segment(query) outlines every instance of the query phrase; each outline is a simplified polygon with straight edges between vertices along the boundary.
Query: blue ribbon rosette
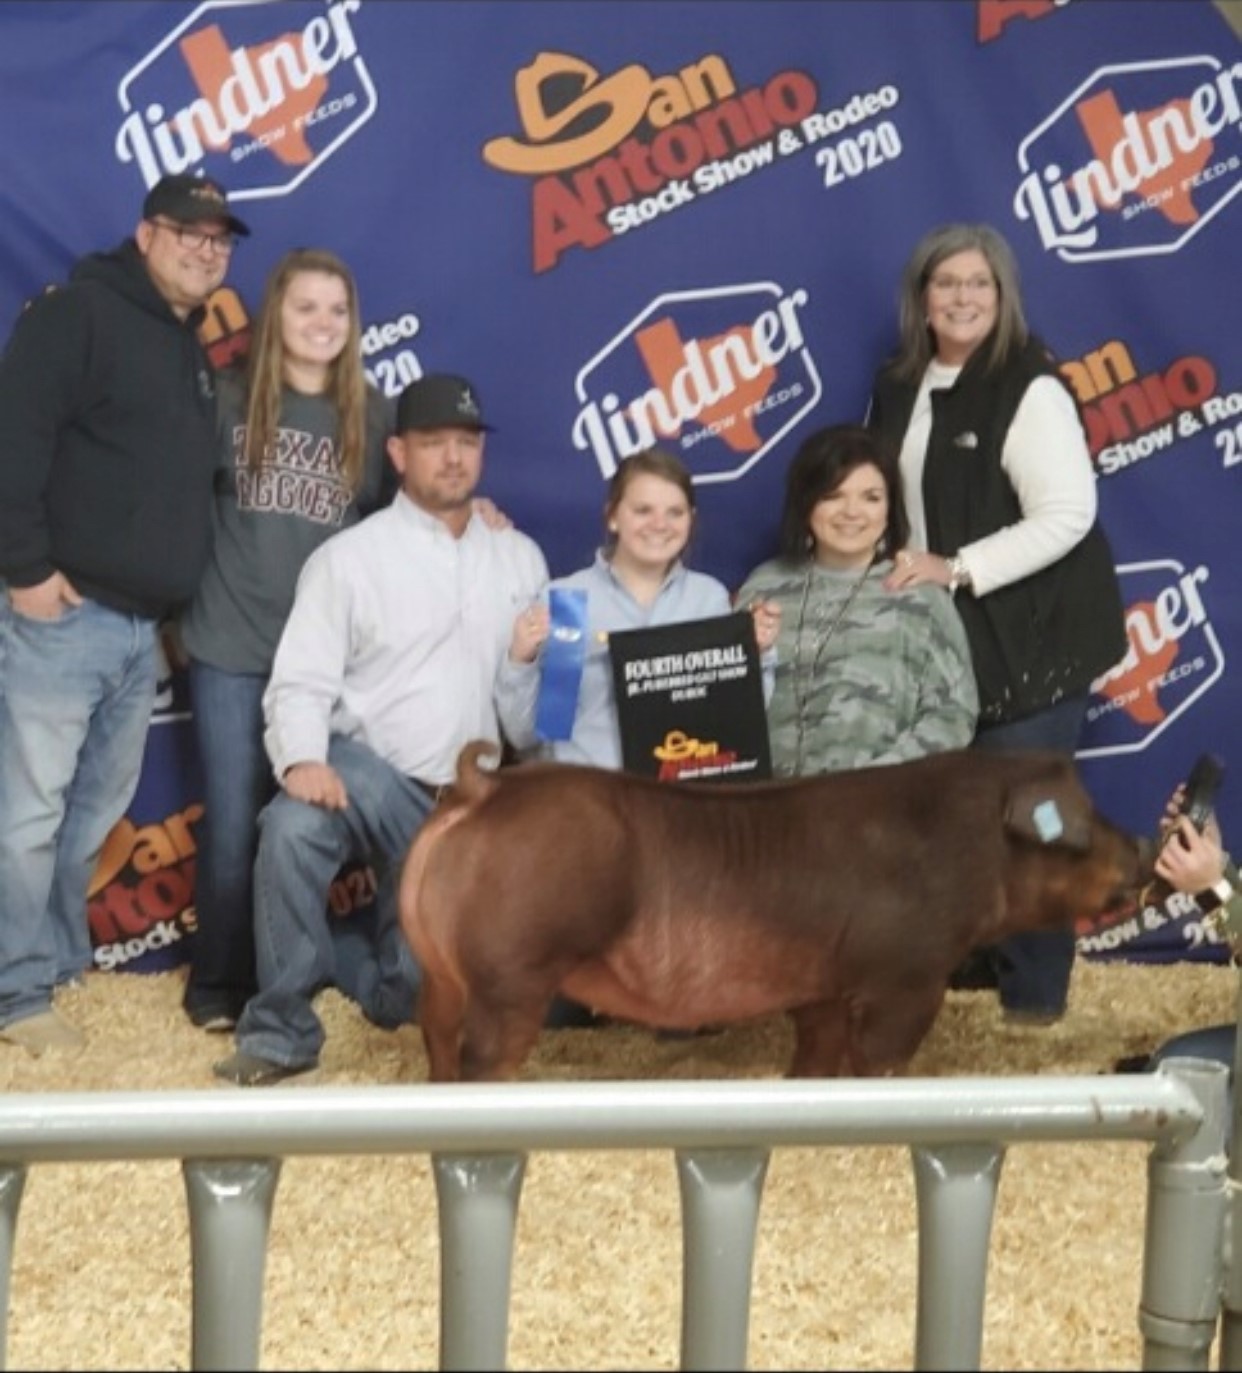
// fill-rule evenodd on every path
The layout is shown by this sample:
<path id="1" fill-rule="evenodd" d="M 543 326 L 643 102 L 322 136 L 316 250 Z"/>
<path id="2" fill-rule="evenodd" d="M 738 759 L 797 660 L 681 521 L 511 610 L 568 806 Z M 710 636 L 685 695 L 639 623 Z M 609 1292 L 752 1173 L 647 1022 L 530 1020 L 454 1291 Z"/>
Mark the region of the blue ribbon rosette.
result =
<path id="1" fill-rule="evenodd" d="M 536 714 L 536 733 L 542 741 L 568 740 L 572 735 L 587 647 L 587 591 L 579 588 L 549 588 L 550 632 L 541 655 L 541 679 Z"/>

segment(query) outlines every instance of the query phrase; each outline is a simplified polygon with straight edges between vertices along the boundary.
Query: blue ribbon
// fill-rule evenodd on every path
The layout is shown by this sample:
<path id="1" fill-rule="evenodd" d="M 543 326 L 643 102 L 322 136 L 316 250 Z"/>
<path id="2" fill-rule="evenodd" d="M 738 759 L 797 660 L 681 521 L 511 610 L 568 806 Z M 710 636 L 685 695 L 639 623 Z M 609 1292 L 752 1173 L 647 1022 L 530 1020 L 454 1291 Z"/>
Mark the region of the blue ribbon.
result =
<path id="1" fill-rule="evenodd" d="M 568 740 L 572 735 L 587 647 L 587 592 L 583 588 L 549 588 L 550 632 L 541 654 L 541 677 L 536 716 L 536 733 L 542 741 Z"/>

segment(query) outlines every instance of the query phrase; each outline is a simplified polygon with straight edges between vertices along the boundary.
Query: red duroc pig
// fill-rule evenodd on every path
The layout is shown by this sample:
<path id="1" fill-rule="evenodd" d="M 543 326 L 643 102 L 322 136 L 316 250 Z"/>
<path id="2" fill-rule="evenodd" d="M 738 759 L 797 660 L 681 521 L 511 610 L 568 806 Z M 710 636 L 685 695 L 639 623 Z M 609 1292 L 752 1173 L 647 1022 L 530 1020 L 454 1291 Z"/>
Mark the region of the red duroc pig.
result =
<path id="1" fill-rule="evenodd" d="M 1153 842 L 1128 836 L 1097 813 L 1069 758 L 1052 753 L 949 752 L 906 763 L 788 781 L 741 784 L 660 783 L 623 772 L 547 763 L 483 770 L 478 760 L 495 746 L 475 741 L 460 754 L 456 782 L 416 838 L 404 866 L 399 894 L 402 928 L 424 972 L 419 1015 L 433 1081 L 504 1079 L 515 1074 L 531 1049 L 557 991 L 610 1016 L 650 1026 L 691 1029 L 788 1011 L 797 1035 L 790 1076 L 873 1075 L 907 1065 L 937 1015 L 951 973 L 971 948 L 1019 931 L 1066 926 L 1132 898 L 1151 873 Z"/>

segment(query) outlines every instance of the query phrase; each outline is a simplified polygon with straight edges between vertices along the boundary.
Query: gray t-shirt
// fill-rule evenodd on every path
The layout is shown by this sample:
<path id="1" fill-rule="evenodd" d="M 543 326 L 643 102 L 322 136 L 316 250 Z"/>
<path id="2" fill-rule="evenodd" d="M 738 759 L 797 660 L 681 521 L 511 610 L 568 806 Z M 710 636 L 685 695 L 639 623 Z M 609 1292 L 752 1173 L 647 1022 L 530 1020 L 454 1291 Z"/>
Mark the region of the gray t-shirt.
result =
<path id="1" fill-rule="evenodd" d="M 183 645 L 194 658 L 225 671 L 268 675 L 293 600 L 298 576 L 307 557 L 329 537 L 373 510 L 395 487 L 386 478 L 389 468 L 384 442 L 393 429 L 394 403 L 369 387 L 363 482 L 354 494 L 341 481 L 336 410 L 329 397 L 284 390 L 274 458 L 252 473 L 245 459 L 245 397 L 240 378 L 225 373 L 219 383 L 221 446 L 215 481 L 212 555 L 193 601 L 181 618 Z"/>

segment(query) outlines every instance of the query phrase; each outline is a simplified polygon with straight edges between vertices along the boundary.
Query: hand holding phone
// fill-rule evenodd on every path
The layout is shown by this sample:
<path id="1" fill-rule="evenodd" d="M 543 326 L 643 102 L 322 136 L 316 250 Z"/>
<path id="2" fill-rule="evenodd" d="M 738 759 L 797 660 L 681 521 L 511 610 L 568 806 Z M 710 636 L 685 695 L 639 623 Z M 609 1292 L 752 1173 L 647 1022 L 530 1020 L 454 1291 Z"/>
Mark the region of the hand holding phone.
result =
<path id="1" fill-rule="evenodd" d="M 1215 799 L 1224 775 L 1224 764 L 1219 757 L 1211 753 L 1202 753 L 1195 762 L 1187 779 L 1181 804 L 1180 813 L 1188 818 L 1198 831 L 1202 833 L 1212 813 Z"/>

